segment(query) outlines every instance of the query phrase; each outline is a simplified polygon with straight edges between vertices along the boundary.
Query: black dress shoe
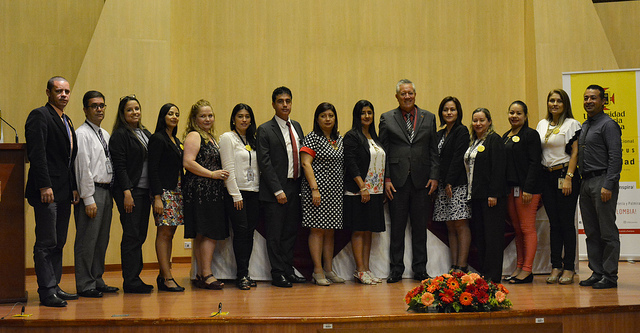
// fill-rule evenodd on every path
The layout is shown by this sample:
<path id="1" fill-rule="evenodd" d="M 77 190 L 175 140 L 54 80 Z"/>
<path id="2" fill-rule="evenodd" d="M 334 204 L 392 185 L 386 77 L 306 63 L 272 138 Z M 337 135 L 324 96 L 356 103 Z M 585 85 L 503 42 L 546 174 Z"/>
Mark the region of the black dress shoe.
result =
<path id="1" fill-rule="evenodd" d="M 96 289 L 91 289 L 78 293 L 79 296 L 89 298 L 99 298 L 103 297 L 103 293 L 100 291 Z"/>
<path id="2" fill-rule="evenodd" d="M 60 289 L 58 289 L 58 291 L 56 293 L 59 298 L 63 300 L 75 300 L 79 298 L 78 294 L 74 294 L 68 293 Z"/>
<path id="3" fill-rule="evenodd" d="M 41 303 L 41 304 L 48 307 L 66 307 L 68 303 L 64 300 L 60 298 L 55 294 L 53 294 L 40 301 L 42 302 Z"/>
<path id="4" fill-rule="evenodd" d="M 274 276 L 271 282 L 272 285 L 279 287 L 287 288 L 291 288 L 292 287 L 292 283 L 286 278 L 282 275 L 277 275 L 279 276 Z"/>
<path id="5" fill-rule="evenodd" d="M 248 275 L 247 277 L 250 283 L 250 287 L 257 287 L 257 282 L 250 277 Z"/>
<path id="6" fill-rule="evenodd" d="M 415 274 L 413 279 L 419 281 L 421 281 L 432 278 L 427 274 L 429 273 L 426 272 L 420 272 Z"/>
<path id="7" fill-rule="evenodd" d="M 286 278 L 289 282 L 294 283 L 303 283 L 307 282 L 306 278 L 297 276 L 295 273 L 293 274 L 287 275 Z"/>
<path id="8" fill-rule="evenodd" d="M 102 287 L 97 287 L 96 289 L 101 292 L 104 293 L 117 293 L 119 290 L 119 288 L 111 286 L 108 286 L 106 285 Z"/>
<path id="9" fill-rule="evenodd" d="M 514 277 L 508 281 L 511 284 L 521 284 L 532 283 L 533 281 L 533 274 L 529 274 L 528 276 L 522 279 L 518 279 L 517 277 Z"/>
<path id="10" fill-rule="evenodd" d="M 601 280 L 593 284 L 592 287 L 594 289 L 604 289 L 617 288 L 617 283 L 612 281 L 605 278 L 602 278 Z"/>
<path id="11" fill-rule="evenodd" d="M 126 286 L 123 287 L 124 292 L 127 293 L 146 294 L 148 294 L 152 292 L 153 288 L 153 286 L 143 284 L 141 285 L 128 287 Z"/>
<path id="12" fill-rule="evenodd" d="M 401 274 L 393 273 L 388 277 L 387 282 L 388 283 L 394 283 L 398 282 L 402 280 L 402 276 Z"/>
<path id="13" fill-rule="evenodd" d="M 592 275 L 587 279 L 579 282 L 580 287 L 581 286 L 592 286 L 596 283 L 600 281 L 602 278 L 603 277 L 598 277 L 594 275 Z"/>

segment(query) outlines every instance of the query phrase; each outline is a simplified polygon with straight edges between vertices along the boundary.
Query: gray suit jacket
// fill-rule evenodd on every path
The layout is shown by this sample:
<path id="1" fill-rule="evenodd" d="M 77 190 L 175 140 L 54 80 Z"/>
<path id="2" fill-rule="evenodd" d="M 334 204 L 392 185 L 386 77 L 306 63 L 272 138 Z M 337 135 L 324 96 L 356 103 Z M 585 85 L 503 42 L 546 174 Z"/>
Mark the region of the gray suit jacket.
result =
<path id="1" fill-rule="evenodd" d="M 287 181 L 288 161 L 285 143 L 281 130 L 276 121 L 275 116 L 271 120 L 266 122 L 257 128 L 257 156 L 260 172 L 259 199 L 264 201 L 275 202 L 276 200 L 274 193 L 284 189 L 283 185 Z M 297 133 L 299 139 L 297 144 L 300 149 L 304 135 L 301 126 L 297 121 L 290 120 Z"/>
<path id="2" fill-rule="evenodd" d="M 409 177 L 416 188 L 424 188 L 429 179 L 438 179 L 439 167 L 439 160 L 437 151 L 435 115 L 430 112 L 417 107 L 413 142 L 410 142 L 402 112 L 399 108 L 383 113 L 380 119 L 380 139 L 387 154 L 385 177 L 390 179 L 396 188 L 404 185 Z"/>

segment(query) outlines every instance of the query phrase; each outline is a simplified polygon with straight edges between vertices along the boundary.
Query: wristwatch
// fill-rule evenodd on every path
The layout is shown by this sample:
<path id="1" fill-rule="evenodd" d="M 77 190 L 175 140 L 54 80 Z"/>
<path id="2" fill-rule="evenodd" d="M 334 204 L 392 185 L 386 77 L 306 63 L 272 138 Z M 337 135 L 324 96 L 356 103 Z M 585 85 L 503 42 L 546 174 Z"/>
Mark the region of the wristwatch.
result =
<path id="1" fill-rule="evenodd" d="M 570 172 L 567 172 L 566 175 L 572 178 L 574 177 L 574 174 Z"/>

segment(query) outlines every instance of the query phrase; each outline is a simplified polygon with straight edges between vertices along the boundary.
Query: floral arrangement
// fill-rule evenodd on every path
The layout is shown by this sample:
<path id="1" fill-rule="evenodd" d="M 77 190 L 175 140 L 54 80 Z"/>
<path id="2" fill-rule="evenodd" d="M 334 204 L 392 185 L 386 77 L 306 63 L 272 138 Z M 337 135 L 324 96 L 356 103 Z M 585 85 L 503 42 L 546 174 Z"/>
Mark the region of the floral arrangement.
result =
<path id="1" fill-rule="evenodd" d="M 446 313 L 457 312 L 485 312 L 509 308 L 513 305 L 506 295 L 510 292 L 501 284 L 496 284 L 490 281 L 488 282 L 476 273 L 466 273 L 455 272 L 450 274 L 446 274 L 432 278 L 424 280 L 419 285 L 408 292 L 405 297 L 405 301 L 410 310 L 417 312 L 442 312 Z"/>

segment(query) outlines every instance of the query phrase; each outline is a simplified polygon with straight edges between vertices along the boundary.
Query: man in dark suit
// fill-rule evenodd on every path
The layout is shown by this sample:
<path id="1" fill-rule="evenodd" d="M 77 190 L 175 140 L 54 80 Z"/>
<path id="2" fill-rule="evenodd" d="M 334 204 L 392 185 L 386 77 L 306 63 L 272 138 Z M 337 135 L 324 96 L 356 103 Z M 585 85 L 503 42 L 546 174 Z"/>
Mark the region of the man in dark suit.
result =
<path id="1" fill-rule="evenodd" d="M 299 123 L 289 118 L 291 110 L 292 96 L 291 91 L 285 87 L 280 87 L 275 89 L 272 95 L 272 105 L 275 111 L 273 119 L 261 125 L 257 130 L 257 153 L 260 172 L 260 182 L 259 197 L 264 208 L 266 224 L 266 232 L 267 248 L 271 266 L 272 284 L 279 287 L 291 287 L 293 283 L 304 283 L 305 279 L 296 275 L 293 266 L 293 251 L 301 215 L 300 198 L 300 164 L 299 151 L 303 137 L 303 132 Z"/>
<path id="2" fill-rule="evenodd" d="M 75 205 L 79 200 L 73 167 L 77 151 L 77 142 L 72 123 L 69 117 L 63 113 L 69 99 L 70 89 L 68 81 L 61 77 L 53 77 L 48 81 L 46 92 L 49 101 L 45 106 L 32 110 L 26 121 L 25 134 L 30 165 L 25 195 L 30 205 L 34 207 L 36 238 L 34 248 L 34 262 L 40 300 L 43 305 L 53 307 L 63 307 L 67 305 L 66 300 L 78 299 L 78 295 L 65 292 L 59 288 L 62 272 L 62 260 L 63 248 L 66 241 L 72 201 Z"/>
<path id="3" fill-rule="evenodd" d="M 412 232 L 412 247 L 413 257 L 412 268 L 415 280 L 422 280 L 429 277 L 426 271 L 427 255 L 426 246 L 427 222 L 431 212 L 429 197 L 437 188 L 439 163 L 437 150 L 435 116 L 428 111 L 418 108 L 415 104 L 415 86 L 411 81 L 404 79 L 397 82 L 396 95 L 400 107 L 380 115 L 380 139 L 387 153 L 385 177 L 385 193 L 388 197 L 391 221 L 390 236 L 390 272 L 387 282 L 394 283 L 401 280 L 404 270 L 404 237 L 408 217 L 410 217 Z"/>

